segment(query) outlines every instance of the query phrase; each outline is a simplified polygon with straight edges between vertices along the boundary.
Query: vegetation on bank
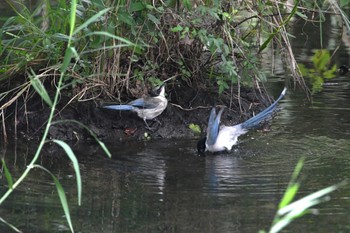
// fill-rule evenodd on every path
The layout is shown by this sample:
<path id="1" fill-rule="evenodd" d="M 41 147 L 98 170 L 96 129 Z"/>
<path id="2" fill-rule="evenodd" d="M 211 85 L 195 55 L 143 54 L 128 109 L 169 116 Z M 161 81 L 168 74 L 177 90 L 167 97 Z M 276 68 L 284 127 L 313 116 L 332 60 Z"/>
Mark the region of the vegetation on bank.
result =
<path id="1" fill-rule="evenodd" d="M 117 99 L 139 96 L 147 92 L 148 88 L 163 82 L 178 86 L 185 85 L 201 89 L 214 86 L 220 94 L 232 95 L 232 87 L 238 87 L 238 95 L 241 86 L 260 87 L 260 83 L 266 79 L 260 68 L 259 54 L 269 50 L 279 53 L 295 80 L 302 88 L 307 89 L 289 43 L 293 36 L 287 32 L 289 26 L 293 24 L 293 20 L 310 20 L 321 24 L 325 19 L 324 13 L 334 13 L 343 16 L 345 26 L 350 27 L 347 19 L 336 1 L 313 2 L 307 1 L 245 1 L 241 2 L 231 1 L 193 1 L 185 0 L 177 1 L 171 0 L 163 2 L 128 0 L 114 2 L 98 0 L 78 2 L 77 7 L 76 33 L 71 37 L 74 48 L 73 58 L 68 62 L 63 81 L 66 92 L 72 99 L 89 100 L 96 98 Z M 2 90 L 0 110 L 4 110 L 21 96 L 32 96 L 26 92 L 34 91 L 29 81 L 34 77 L 54 88 L 61 73 L 61 67 L 66 47 L 69 39 L 68 35 L 70 24 L 68 15 L 70 6 L 66 1 L 62 0 L 53 3 L 43 0 L 32 9 L 16 1 L 6 0 L 16 14 L 3 23 L 0 38 L 1 42 L 0 51 L 0 86 Z M 10 85 L 10 90 L 3 87 L 11 81 L 17 85 Z M 341 3 L 346 5 L 348 0 Z M 311 17 L 307 15 L 317 13 Z"/>
<path id="2" fill-rule="evenodd" d="M 349 30 L 349 24 L 340 7 L 336 2 L 282 1 L 207 1 L 171 0 L 163 2 L 128 0 L 111 2 L 100 0 L 83 1 L 71 0 L 68 5 L 66 0 L 60 0 L 53 4 L 47 0 L 43 0 L 33 9 L 13 0 L 6 0 L 17 15 L 8 19 L 3 23 L 0 35 L 0 91 L 0 114 L 3 123 L 6 116 L 6 109 L 21 99 L 27 100 L 36 92 L 50 108 L 50 114 L 41 140 L 33 158 L 21 176 L 15 180 L 7 166 L 5 160 L 1 160 L 9 187 L 0 199 L 0 206 L 23 180 L 33 168 L 40 168 L 51 175 L 56 186 L 70 229 L 74 232 L 64 191 L 57 178 L 50 171 L 36 164 L 43 146 L 48 142 L 56 143 L 63 148 L 72 162 L 76 173 L 79 205 L 81 197 L 81 183 L 79 166 L 73 152 L 67 144 L 59 140 L 48 140 L 47 136 L 50 126 L 59 123 L 54 121 L 54 113 L 62 93 L 74 99 L 89 100 L 96 98 L 120 99 L 128 95 L 135 97 L 146 91 L 148 87 L 163 82 L 178 86 L 186 85 L 199 89 L 215 87 L 219 94 L 232 95 L 232 86 L 238 89 L 238 101 L 240 86 L 251 86 L 260 87 L 260 83 L 266 79 L 259 71 L 258 55 L 268 49 L 279 50 L 295 80 L 302 88 L 307 89 L 294 58 L 287 29 L 295 17 L 304 20 L 309 20 L 308 13 L 318 12 L 317 21 L 322 22 L 325 8 L 329 7 L 342 17 Z M 103 143 L 97 140 L 104 149 L 109 154 Z"/>
<path id="3" fill-rule="evenodd" d="M 334 1 L 315 2 L 305 1 L 244 1 L 240 3 L 233 1 L 191 1 L 187 0 L 177 1 L 171 0 L 163 2 L 128 0 L 114 2 L 98 0 L 78 2 L 76 26 L 78 30 L 71 38 L 75 49 L 73 58 L 69 63 L 63 81 L 68 95 L 74 99 L 89 100 L 96 98 L 119 99 L 129 97 L 138 97 L 146 92 L 149 87 L 165 81 L 173 85 L 185 85 L 201 89 L 214 86 L 220 94 L 232 95 L 232 87 L 251 86 L 259 87 L 260 82 L 266 80 L 263 73 L 259 72 L 260 68 L 259 54 L 269 50 L 280 54 L 297 84 L 306 89 L 305 83 L 294 57 L 290 41 L 294 37 L 286 32 L 295 19 L 322 23 L 325 19 L 324 13 L 333 13 L 342 15 L 345 25 L 349 28 L 349 23 L 340 6 Z M 40 1 L 33 9 L 16 1 L 6 0 L 16 14 L 3 22 L 0 38 L 0 73 L 1 101 L 0 110 L 4 110 L 21 96 L 32 96 L 26 91 L 33 92 L 29 80 L 33 75 L 49 86 L 54 87 L 61 72 L 60 68 L 68 41 L 69 21 L 69 4 L 63 0 L 58 1 L 54 4 L 49 1 Z M 10 89 L 4 89 L 11 80 L 17 85 L 10 85 Z M 317 16 L 307 17 L 317 11 Z M 348 0 L 341 3 L 347 4 Z"/>

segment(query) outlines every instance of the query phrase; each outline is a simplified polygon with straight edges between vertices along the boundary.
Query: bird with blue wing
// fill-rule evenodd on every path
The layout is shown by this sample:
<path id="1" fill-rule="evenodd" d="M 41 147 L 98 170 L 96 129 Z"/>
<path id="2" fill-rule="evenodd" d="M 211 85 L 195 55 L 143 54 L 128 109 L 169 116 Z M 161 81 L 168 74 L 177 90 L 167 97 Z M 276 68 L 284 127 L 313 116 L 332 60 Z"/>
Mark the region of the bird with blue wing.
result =
<path id="1" fill-rule="evenodd" d="M 147 120 L 154 120 L 158 116 L 166 109 L 168 101 L 167 100 L 165 96 L 165 86 L 164 84 L 159 87 L 158 91 L 158 95 L 151 97 L 151 96 L 134 100 L 124 105 L 106 105 L 102 107 L 104 108 L 114 110 L 127 111 L 131 111 L 137 113 L 138 117 L 139 117 L 144 120 L 145 123 L 147 128 L 151 130 L 147 122 Z"/>
<path id="2" fill-rule="evenodd" d="M 212 108 L 209 118 L 208 122 L 207 135 L 203 138 L 198 141 L 197 146 L 197 151 L 201 154 L 207 151 L 215 153 L 216 152 L 230 151 L 234 145 L 237 145 L 238 137 L 246 133 L 251 129 L 256 127 L 263 122 L 271 117 L 276 108 L 278 103 L 284 96 L 286 94 L 287 88 L 284 88 L 277 100 L 264 110 L 258 114 L 244 122 L 233 126 L 226 126 L 224 125 L 219 128 L 221 116 L 224 110 L 222 107 L 216 115 L 216 107 Z"/>

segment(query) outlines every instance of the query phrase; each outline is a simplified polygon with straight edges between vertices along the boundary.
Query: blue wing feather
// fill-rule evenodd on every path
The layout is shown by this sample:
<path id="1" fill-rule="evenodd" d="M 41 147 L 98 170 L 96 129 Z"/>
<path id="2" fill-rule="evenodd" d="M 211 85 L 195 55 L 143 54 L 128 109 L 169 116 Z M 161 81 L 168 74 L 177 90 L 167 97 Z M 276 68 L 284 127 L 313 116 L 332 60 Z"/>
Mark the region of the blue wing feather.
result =
<path id="1" fill-rule="evenodd" d="M 286 92 L 287 88 L 284 88 L 282 92 L 276 101 L 264 110 L 258 114 L 251 118 L 241 124 L 242 128 L 246 129 L 250 129 L 255 127 L 259 125 L 262 122 L 266 120 L 271 116 L 275 109 L 278 103 L 284 96 Z"/>
<path id="2" fill-rule="evenodd" d="M 132 101 L 128 104 L 134 107 L 145 109 L 152 109 L 158 107 L 159 105 L 162 101 L 159 99 L 152 98 L 146 97 L 148 98 L 143 98 L 137 99 L 133 101 Z"/>
<path id="3" fill-rule="evenodd" d="M 134 108 L 133 106 L 127 105 L 106 105 L 108 106 L 103 106 L 103 108 L 115 110 L 133 110 Z"/>
<path id="4" fill-rule="evenodd" d="M 220 121 L 223 110 L 224 109 L 220 109 L 219 113 L 216 116 L 216 111 L 214 107 L 211 111 L 211 112 L 208 123 L 207 136 L 207 143 L 208 145 L 212 145 L 215 144 L 219 131 L 219 129 Z"/>

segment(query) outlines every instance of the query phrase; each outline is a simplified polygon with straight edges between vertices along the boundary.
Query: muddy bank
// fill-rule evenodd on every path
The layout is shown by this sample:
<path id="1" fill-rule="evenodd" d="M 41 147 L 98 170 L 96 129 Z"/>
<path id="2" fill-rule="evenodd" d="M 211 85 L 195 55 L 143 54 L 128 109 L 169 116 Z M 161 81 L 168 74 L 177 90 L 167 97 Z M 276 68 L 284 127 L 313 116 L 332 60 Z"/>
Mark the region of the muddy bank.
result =
<path id="1" fill-rule="evenodd" d="M 157 118 L 162 124 L 157 128 L 157 123 L 152 124 L 155 130 L 151 131 L 146 128 L 144 122 L 134 113 L 126 111 L 117 111 L 100 108 L 102 102 L 107 101 L 95 99 L 91 101 L 81 102 L 74 100 L 68 106 L 67 103 L 71 100 L 67 97 L 62 97 L 58 106 L 55 120 L 60 120 L 71 119 L 79 121 L 87 126 L 102 140 L 110 141 L 117 140 L 145 140 L 145 132 L 149 137 L 149 139 L 160 138 L 183 138 L 200 137 L 189 128 L 189 124 L 196 124 L 200 126 L 203 132 L 205 132 L 210 109 L 214 104 L 227 106 L 222 118 L 222 122 L 226 124 L 237 124 L 247 119 L 264 108 L 271 103 L 266 93 L 251 89 L 241 89 L 240 100 L 240 104 L 236 94 L 238 90 L 233 90 L 232 94 L 228 93 L 218 96 L 216 89 L 203 91 L 199 91 L 189 87 L 167 87 L 167 97 L 169 101 L 167 109 Z M 5 118 L 5 122 L 1 127 L 1 142 L 7 136 L 8 140 L 15 140 L 13 139 L 37 141 L 41 139 L 49 113 L 49 109 L 46 105 L 38 96 L 35 95 L 24 104 L 19 101 L 6 109 L 4 112 Z M 49 138 L 74 141 L 92 139 L 90 133 L 76 124 L 68 123 L 53 125 L 50 129 Z"/>

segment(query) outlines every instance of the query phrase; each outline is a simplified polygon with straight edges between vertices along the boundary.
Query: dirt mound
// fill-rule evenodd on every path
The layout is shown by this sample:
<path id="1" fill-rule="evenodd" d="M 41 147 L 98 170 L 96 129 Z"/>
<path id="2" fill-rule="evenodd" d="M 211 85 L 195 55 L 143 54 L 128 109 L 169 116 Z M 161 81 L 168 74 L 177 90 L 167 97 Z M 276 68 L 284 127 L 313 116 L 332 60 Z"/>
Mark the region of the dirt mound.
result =
<path id="1" fill-rule="evenodd" d="M 132 139 L 143 140 L 151 138 L 182 138 L 199 137 L 189 127 L 190 124 L 197 124 L 205 133 L 208 118 L 210 110 L 213 105 L 224 105 L 228 107 L 225 111 L 222 118 L 222 122 L 226 124 L 237 124 L 249 118 L 252 114 L 260 111 L 271 102 L 267 99 L 265 93 L 261 94 L 253 90 L 241 90 L 240 103 L 235 95 L 227 94 L 219 96 L 215 90 L 209 91 L 201 91 L 188 87 L 181 86 L 177 88 L 173 87 L 168 88 L 167 95 L 169 102 L 167 109 L 156 119 L 162 123 L 160 124 L 149 122 L 150 126 L 155 129 L 151 131 L 146 128 L 142 119 L 138 118 L 136 114 L 128 111 L 116 111 L 100 108 L 101 104 L 99 100 L 83 102 L 74 101 L 67 105 L 70 99 L 67 97 L 62 97 L 58 106 L 55 120 L 75 120 L 81 122 L 93 131 L 101 140 L 125 140 Z M 46 124 L 50 109 L 38 96 L 33 96 L 26 104 L 18 102 L 16 106 L 12 106 L 6 109 L 5 114 L 5 121 L 1 129 L 1 140 L 3 140 L 5 132 L 9 141 L 16 138 L 36 141 L 40 139 Z M 92 138 L 90 134 L 87 130 L 76 124 L 72 123 L 61 123 L 51 126 L 49 134 L 49 138 L 74 141 L 79 140 L 88 140 Z"/>

